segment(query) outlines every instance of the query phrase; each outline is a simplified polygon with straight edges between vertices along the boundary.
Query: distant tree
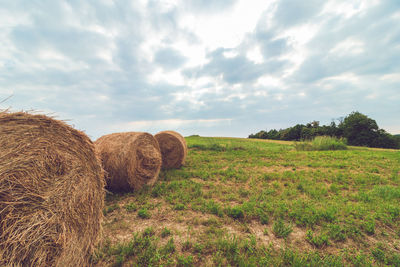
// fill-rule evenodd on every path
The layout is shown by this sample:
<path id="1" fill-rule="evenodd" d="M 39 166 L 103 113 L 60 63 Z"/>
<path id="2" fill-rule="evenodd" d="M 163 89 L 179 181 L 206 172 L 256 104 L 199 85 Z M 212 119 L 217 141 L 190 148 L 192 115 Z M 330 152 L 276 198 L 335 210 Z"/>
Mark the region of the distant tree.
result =
<path id="1" fill-rule="evenodd" d="M 396 134 L 398 135 L 394 135 L 393 137 L 397 144 L 397 148 L 399 148 L 400 150 L 400 134 Z"/>
<path id="2" fill-rule="evenodd" d="M 363 114 L 359 112 L 353 112 L 345 118 L 342 124 L 343 132 L 344 136 L 347 140 L 349 145 L 362 146 L 370 146 L 374 141 L 374 139 L 378 137 L 378 126 L 376 121 Z"/>
<path id="3" fill-rule="evenodd" d="M 312 135 L 311 127 L 306 127 L 308 126 L 304 127 L 303 127 L 301 131 L 301 139 L 304 140 L 311 140 L 313 136 Z"/>
<path id="4" fill-rule="evenodd" d="M 334 119 L 330 125 L 326 125 L 320 126 L 319 121 L 313 121 L 305 125 L 300 124 L 284 129 L 277 130 L 273 129 L 268 131 L 263 130 L 255 134 L 250 134 L 249 138 L 271 139 L 278 140 L 310 140 L 318 136 L 334 136 L 338 138 L 346 137 L 348 145 L 390 148 L 400 148 L 400 135 L 395 136 L 391 135 L 384 130 L 379 128 L 376 121 L 359 112 L 353 112 L 346 117 L 341 117 L 336 120 L 340 123 L 336 124 Z"/>
<path id="5" fill-rule="evenodd" d="M 285 140 L 300 140 L 301 138 L 302 128 L 306 126 L 299 124 L 298 124 L 293 127 L 288 128 L 288 131 L 286 133 Z"/>
<path id="6" fill-rule="evenodd" d="M 371 145 L 372 147 L 389 148 L 400 148 L 397 140 L 396 137 L 388 133 L 384 130 L 383 129 L 379 129 L 377 132 L 377 136 L 374 140 Z"/>
<path id="7" fill-rule="evenodd" d="M 268 134 L 268 139 L 277 140 L 279 140 L 279 131 L 275 130 L 277 129 L 273 129 L 269 131 Z"/>
<path id="8" fill-rule="evenodd" d="M 313 121 L 312 123 L 311 121 L 311 126 L 314 128 L 318 128 L 320 124 L 320 122 L 318 121 Z"/>

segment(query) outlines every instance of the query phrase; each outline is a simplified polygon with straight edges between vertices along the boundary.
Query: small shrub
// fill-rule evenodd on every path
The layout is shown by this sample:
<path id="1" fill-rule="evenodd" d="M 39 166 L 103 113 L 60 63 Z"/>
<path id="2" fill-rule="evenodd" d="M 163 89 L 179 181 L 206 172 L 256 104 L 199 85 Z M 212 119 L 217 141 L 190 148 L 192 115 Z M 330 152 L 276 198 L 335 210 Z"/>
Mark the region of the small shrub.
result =
<path id="1" fill-rule="evenodd" d="M 151 216 L 147 209 L 145 208 L 143 208 L 138 211 L 138 216 L 143 219 L 147 219 L 151 217 Z"/>
<path id="2" fill-rule="evenodd" d="M 240 219 L 244 218 L 244 214 L 243 210 L 240 206 L 237 206 L 233 207 L 229 209 L 228 210 L 228 216 L 229 216 L 234 219 Z"/>
<path id="3" fill-rule="evenodd" d="M 273 227 L 273 232 L 276 237 L 281 238 L 286 238 L 293 230 L 291 225 L 290 224 L 286 225 L 283 221 L 282 219 L 277 220 L 279 221 L 274 222 Z"/>

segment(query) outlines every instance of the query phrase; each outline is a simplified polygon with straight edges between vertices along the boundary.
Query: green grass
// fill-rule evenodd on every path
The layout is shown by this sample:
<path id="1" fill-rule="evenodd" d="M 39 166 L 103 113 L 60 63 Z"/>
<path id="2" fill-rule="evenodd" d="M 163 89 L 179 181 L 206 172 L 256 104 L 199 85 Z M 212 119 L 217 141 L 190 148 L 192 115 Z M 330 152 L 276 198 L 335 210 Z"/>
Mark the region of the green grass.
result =
<path id="1" fill-rule="evenodd" d="M 133 193 L 108 195 L 106 201 L 104 228 L 104 238 L 93 257 L 93 264 L 100 266 L 142 265 L 155 266 L 361 266 L 400 265 L 400 151 L 349 147 L 345 150 L 296 150 L 297 143 L 262 140 L 229 138 L 208 138 L 193 136 L 186 139 L 189 149 L 186 165 L 182 169 L 162 171 L 155 185 Z"/>
<path id="2" fill-rule="evenodd" d="M 344 139 L 339 139 L 335 137 L 325 136 L 318 136 L 313 139 L 314 140 L 295 143 L 295 146 L 296 150 L 301 151 L 315 151 L 334 150 L 346 150 L 347 148 L 346 140 Z"/>

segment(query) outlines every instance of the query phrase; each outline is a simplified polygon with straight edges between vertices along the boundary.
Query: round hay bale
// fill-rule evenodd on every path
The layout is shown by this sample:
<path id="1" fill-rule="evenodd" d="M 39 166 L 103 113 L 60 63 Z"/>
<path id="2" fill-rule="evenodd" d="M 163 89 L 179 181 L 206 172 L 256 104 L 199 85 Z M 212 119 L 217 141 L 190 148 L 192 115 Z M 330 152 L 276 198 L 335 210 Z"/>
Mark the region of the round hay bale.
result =
<path id="1" fill-rule="evenodd" d="M 107 189 L 116 192 L 125 192 L 140 189 L 144 185 L 153 185 L 158 178 L 162 162 L 160 150 L 157 141 L 151 134 L 142 132 L 125 132 L 123 133 L 115 133 L 103 136 L 95 141 L 95 147 L 102 161 L 103 167 L 106 172 L 106 177 Z"/>
<path id="2" fill-rule="evenodd" d="M 187 147 L 186 142 L 183 136 L 178 133 L 174 131 L 163 131 L 156 134 L 155 137 L 159 144 L 162 155 L 162 168 L 166 169 L 175 168 L 180 168 L 185 162 L 187 154 Z"/>
<path id="3" fill-rule="evenodd" d="M 41 115 L 35 115 L 22 112 L 13 113 L 5 112 L 0 112 L 0 266 L 87 266 L 89 257 L 100 235 L 103 205 L 104 205 L 104 174 L 99 160 L 96 156 L 93 144 L 84 133 L 74 129 L 63 122 Z"/>

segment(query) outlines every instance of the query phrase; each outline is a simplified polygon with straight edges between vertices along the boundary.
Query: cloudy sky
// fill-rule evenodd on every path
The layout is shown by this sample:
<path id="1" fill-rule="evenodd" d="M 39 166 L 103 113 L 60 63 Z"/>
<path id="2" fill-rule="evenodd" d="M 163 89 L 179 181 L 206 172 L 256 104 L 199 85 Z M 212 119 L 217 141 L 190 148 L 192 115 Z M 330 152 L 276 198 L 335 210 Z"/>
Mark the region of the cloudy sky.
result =
<path id="1" fill-rule="evenodd" d="M 0 0 L 0 103 L 0 107 L 15 110 L 35 110 L 64 119 L 77 128 L 83 130 L 94 139 L 104 134 L 121 131 L 144 131 L 155 133 L 161 130 L 177 130 L 184 135 L 227 136 L 245 137 L 262 129 L 283 128 L 316 120 L 328 125 L 333 119 L 345 116 L 354 111 L 359 111 L 376 120 L 379 126 L 394 134 L 400 132 L 400 0 L 278 0 L 274 1 L 256 0 L 91 0 L 87 1 L 71 0 Z"/>

